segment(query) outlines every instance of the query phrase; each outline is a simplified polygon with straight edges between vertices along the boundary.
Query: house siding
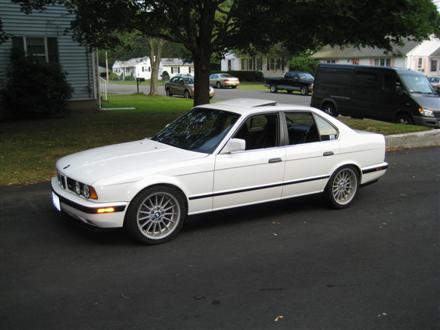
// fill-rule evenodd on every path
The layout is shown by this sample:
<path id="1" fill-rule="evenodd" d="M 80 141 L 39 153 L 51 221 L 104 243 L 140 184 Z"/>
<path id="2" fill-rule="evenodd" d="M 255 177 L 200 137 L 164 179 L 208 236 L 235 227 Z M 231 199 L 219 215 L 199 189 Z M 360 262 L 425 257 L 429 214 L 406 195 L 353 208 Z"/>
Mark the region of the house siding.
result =
<path id="1" fill-rule="evenodd" d="M 68 13 L 67 9 L 63 6 L 58 5 L 50 6 L 43 12 L 34 11 L 32 14 L 27 15 L 20 10 L 20 6 L 12 3 L 6 0 L 0 0 L 0 16 L 3 22 L 3 29 L 10 37 L 17 36 L 56 37 L 58 41 L 59 62 L 66 73 L 67 80 L 73 89 L 72 101 L 87 100 L 92 100 L 97 98 L 94 75 L 95 73 L 94 67 L 95 63 L 93 53 L 83 46 L 73 40 L 71 33 L 66 33 L 65 30 L 70 27 L 70 23 L 74 16 Z M 0 45 L 0 89 L 4 85 L 7 72 L 10 65 L 10 52 L 12 45 L 11 38 Z"/>

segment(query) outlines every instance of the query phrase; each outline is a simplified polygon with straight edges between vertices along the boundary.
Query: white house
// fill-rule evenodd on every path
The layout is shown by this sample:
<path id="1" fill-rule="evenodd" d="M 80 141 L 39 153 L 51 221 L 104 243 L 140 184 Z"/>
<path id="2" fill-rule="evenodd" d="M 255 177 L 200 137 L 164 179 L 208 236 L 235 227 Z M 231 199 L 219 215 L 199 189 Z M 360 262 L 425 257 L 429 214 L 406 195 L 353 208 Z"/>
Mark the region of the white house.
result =
<path id="1" fill-rule="evenodd" d="M 394 45 L 392 51 L 388 51 L 379 48 L 365 47 L 358 48 L 352 47 L 334 47 L 326 46 L 311 56 L 323 63 L 348 64 L 368 65 L 373 66 L 389 66 L 406 68 L 422 72 L 430 76 L 440 75 L 440 40 L 433 36 L 421 42 L 412 41 L 408 41 L 401 45 Z"/>
<path id="2" fill-rule="evenodd" d="M 112 71 L 124 79 L 129 76 L 136 78 L 143 78 L 149 80 L 151 77 L 151 65 L 149 57 L 143 57 L 141 58 L 136 58 L 130 59 L 126 61 L 115 61 L 112 67 Z M 181 59 L 175 58 L 162 58 L 159 68 L 159 75 L 158 79 L 161 79 L 162 73 L 166 71 L 170 77 L 172 77 L 178 74 L 194 74 L 194 65 L 192 62 L 188 63 Z"/>
<path id="3" fill-rule="evenodd" d="M 221 71 L 258 71 L 262 72 L 264 77 L 272 77 L 283 76 L 285 72 L 289 70 L 287 59 L 280 57 L 252 56 L 238 56 L 233 53 L 227 53 L 221 61 Z"/>

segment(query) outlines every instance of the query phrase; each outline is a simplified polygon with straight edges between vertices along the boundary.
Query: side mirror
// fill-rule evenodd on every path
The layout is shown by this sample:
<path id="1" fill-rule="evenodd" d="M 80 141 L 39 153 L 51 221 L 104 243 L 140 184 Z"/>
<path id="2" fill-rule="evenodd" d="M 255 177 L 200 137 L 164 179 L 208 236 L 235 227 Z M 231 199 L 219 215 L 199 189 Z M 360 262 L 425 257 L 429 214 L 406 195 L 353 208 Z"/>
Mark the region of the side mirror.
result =
<path id="1" fill-rule="evenodd" d="M 246 141 L 242 139 L 232 138 L 234 139 L 230 139 L 223 149 L 222 154 L 228 154 L 243 151 L 246 149 Z"/>

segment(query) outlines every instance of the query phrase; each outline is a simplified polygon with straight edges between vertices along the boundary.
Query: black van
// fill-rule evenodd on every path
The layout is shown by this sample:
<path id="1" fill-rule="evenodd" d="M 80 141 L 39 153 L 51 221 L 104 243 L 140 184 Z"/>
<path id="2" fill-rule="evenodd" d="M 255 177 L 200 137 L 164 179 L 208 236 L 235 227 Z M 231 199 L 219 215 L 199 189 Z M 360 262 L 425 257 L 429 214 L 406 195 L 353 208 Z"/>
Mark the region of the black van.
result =
<path id="1" fill-rule="evenodd" d="M 407 69 L 384 67 L 376 67 L 353 65 L 319 64 L 315 73 L 314 90 L 311 101 L 311 106 L 320 109 L 334 116 L 340 114 L 358 118 L 369 118 L 387 121 L 424 125 L 434 127 L 440 127 L 440 97 L 432 87 L 424 74 Z"/>

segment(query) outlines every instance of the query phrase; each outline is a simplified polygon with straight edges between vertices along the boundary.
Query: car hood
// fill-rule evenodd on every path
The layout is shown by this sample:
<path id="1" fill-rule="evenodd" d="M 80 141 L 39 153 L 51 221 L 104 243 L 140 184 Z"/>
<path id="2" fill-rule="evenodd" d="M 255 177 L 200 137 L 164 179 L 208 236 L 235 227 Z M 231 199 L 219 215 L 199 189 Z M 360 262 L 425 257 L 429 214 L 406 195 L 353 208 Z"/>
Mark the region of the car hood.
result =
<path id="1" fill-rule="evenodd" d="M 414 100 L 421 106 L 427 109 L 435 110 L 436 111 L 440 111 L 440 96 L 438 95 L 434 95 L 420 94 L 412 93 L 411 95 Z"/>
<path id="2" fill-rule="evenodd" d="M 91 149 L 66 156 L 58 160 L 56 166 L 58 171 L 75 180 L 91 185 L 101 180 L 111 178 L 111 184 L 136 181 L 147 174 L 151 174 L 177 166 L 182 162 L 204 157 L 207 155 L 174 147 L 147 139 L 138 141 L 130 142 Z"/>

